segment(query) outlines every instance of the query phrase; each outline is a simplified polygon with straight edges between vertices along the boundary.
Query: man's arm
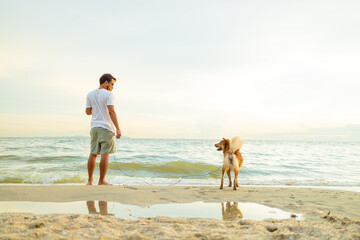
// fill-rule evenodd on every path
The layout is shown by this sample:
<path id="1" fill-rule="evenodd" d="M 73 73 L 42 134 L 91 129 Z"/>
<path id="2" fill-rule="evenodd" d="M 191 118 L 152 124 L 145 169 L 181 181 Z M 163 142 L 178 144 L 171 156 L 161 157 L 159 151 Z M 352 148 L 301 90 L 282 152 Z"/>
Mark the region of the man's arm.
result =
<path id="1" fill-rule="evenodd" d="M 92 108 L 86 108 L 86 114 L 88 115 L 92 115 Z"/>
<path id="2" fill-rule="evenodd" d="M 116 128 L 116 138 L 120 138 L 121 136 L 121 132 L 118 122 L 117 116 L 115 110 L 114 105 L 110 105 L 106 106 L 108 107 L 110 117 Z"/>

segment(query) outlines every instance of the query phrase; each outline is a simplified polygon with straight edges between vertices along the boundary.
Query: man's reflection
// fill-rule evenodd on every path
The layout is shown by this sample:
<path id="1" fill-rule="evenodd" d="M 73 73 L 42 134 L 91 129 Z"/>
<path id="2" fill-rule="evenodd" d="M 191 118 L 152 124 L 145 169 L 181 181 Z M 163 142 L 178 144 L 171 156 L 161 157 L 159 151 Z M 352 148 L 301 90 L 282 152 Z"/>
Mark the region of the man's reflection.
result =
<path id="1" fill-rule="evenodd" d="M 108 212 L 107 206 L 107 202 L 105 201 L 100 201 L 98 202 L 99 208 L 99 212 L 97 212 L 95 205 L 95 201 L 88 201 L 86 202 L 89 213 L 90 214 L 94 214 L 109 215 Z M 110 215 L 112 215 L 111 213 Z"/>
<path id="2" fill-rule="evenodd" d="M 243 217 L 242 213 L 238 207 L 238 202 L 232 202 L 234 203 L 228 202 L 227 201 L 226 206 L 225 208 L 224 203 L 221 203 L 222 207 L 222 214 L 223 220 L 228 221 L 233 221 L 238 220 L 243 218 Z"/>

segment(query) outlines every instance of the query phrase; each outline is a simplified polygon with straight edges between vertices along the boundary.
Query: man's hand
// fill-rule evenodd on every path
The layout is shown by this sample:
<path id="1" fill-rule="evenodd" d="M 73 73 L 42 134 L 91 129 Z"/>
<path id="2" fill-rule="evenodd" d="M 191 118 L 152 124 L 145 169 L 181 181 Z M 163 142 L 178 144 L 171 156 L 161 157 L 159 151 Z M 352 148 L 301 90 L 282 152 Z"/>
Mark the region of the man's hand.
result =
<path id="1" fill-rule="evenodd" d="M 88 115 L 92 115 L 92 108 L 86 108 L 86 114 Z"/>
<path id="2" fill-rule="evenodd" d="M 119 129 L 117 130 L 116 131 L 116 137 L 118 140 L 121 136 L 121 130 Z"/>

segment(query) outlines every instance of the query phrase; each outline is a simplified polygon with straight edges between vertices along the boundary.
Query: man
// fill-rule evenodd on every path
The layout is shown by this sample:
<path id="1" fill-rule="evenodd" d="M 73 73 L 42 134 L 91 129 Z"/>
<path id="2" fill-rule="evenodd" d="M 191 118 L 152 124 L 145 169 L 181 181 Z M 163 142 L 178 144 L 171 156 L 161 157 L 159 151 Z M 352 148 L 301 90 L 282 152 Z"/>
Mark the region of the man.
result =
<path id="1" fill-rule="evenodd" d="M 88 180 L 87 185 L 93 185 L 93 176 L 97 155 L 101 153 L 100 168 L 100 176 L 98 185 L 112 185 L 105 181 L 105 176 L 107 171 L 108 165 L 109 154 L 116 152 L 115 135 L 118 140 L 121 136 L 121 132 L 119 126 L 117 117 L 114 106 L 114 95 L 112 92 L 116 80 L 112 75 L 107 73 L 102 75 L 99 80 L 100 84 L 99 88 L 88 93 L 86 103 L 86 115 L 92 115 L 91 126 L 91 150 L 87 165 L 88 169 Z"/>

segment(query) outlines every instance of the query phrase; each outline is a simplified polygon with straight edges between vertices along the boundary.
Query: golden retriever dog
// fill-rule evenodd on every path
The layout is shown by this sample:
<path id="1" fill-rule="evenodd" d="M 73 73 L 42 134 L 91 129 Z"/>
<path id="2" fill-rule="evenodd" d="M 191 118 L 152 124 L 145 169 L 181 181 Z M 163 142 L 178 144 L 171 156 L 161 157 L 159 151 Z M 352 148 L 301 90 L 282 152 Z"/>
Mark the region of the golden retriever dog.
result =
<path id="1" fill-rule="evenodd" d="M 226 171 L 229 179 L 229 187 L 233 186 L 232 185 L 231 176 L 231 171 L 234 171 L 234 179 L 233 190 L 237 190 L 238 184 L 238 175 L 239 171 L 242 166 L 243 162 L 243 158 L 240 152 L 241 146 L 242 146 L 242 142 L 239 137 L 234 137 L 231 141 L 228 139 L 223 138 L 219 143 L 215 144 L 215 148 L 216 146 L 218 151 L 223 151 L 223 156 L 224 156 L 223 160 L 222 175 L 220 189 L 223 189 L 224 175 Z"/>

